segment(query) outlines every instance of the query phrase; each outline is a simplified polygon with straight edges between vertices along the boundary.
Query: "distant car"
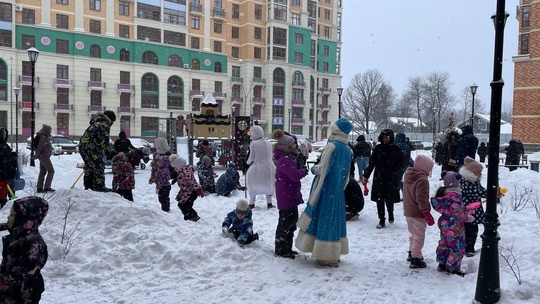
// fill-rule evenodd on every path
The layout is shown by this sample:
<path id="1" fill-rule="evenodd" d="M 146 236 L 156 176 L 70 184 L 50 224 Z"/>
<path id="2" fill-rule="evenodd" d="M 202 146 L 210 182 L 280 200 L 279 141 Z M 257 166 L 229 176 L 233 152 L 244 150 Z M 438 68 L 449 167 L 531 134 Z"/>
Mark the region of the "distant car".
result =
<path id="1" fill-rule="evenodd" d="M 293 134 L 297 139 L 298 145 L 305 144 L 310 152 L 312 151 L 312 146 L 311 142 L 306 136 L 299 134 Z"/>
<path id="2" fill-rule="evenodd" d="M 138 148 L 142 148 L 146 147 L 149 148 L 152 153 L 155 149 L 153 144 L 141 138 L 129 138 L 129 139 L 134 147 L 138 149 Z"/>
<path id="3" fill-rule="evenodd" d="M 53 155 L 69 154 L 78 153 L 78 144 L 69 137 L 61 135 L 55 134 L 51 134 L 51 144 L 53 148 Z M 31 149 L 32 139 L 33 138 L 29 137 L 27 139 L 27 149 Z"/>
<path id="4" fill-rule="evenodd" d="M 311 144 L 313 152 L 314 151 L 318 151 L 325 147 L 328 142 L 327 138 L 322 140 L 317 142 L 315 142 Z"/>
<path id="5" fill-rule="evenodd" d="M 424 145 L 423 145 L 422 141 L 417 140 L 414 140 L 410 141 L 411 145 L 414 150 L 420 150 L 424 149 Z"/>

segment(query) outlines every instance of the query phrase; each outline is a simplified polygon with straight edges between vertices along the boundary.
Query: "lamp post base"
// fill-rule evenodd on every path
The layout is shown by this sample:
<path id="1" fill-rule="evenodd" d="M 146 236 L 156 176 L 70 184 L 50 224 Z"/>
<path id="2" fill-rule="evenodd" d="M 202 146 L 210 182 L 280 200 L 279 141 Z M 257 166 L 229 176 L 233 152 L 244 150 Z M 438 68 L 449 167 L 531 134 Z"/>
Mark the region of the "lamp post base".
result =
<path id="1" fill-rule="evenodd" d="M 497 231 L 497 227 L 500 225 L 497 215 L 486 214 L 484 225 L 485 229 L 483 234 L 481 235 L 482 243 L 481 255 L 480 260 L 475 297 L 476 303 L 489 304 L 498 302 L 501 295 L 500 284 L 499 261 L 499 257 L 498 244 L 500 240 L 500 236 Z"/>

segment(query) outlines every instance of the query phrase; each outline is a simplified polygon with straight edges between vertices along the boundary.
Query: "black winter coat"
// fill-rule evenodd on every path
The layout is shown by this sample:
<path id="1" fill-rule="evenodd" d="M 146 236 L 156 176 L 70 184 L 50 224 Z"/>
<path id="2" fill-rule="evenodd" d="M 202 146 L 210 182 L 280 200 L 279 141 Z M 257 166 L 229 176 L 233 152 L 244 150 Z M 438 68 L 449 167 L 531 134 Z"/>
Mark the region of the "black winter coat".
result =
<path id="1" fill-rule="evenodd" d="M 384 199 L 388 202 L 396 203 L 400 201 L 400 190 L 398 180 L 397 173 L 403 164 L 403 154 L 400 148 L 393 144 L 393 135 L 390 144 L 380 144 L 375 147 L 369 161 L 369 165 L 364 171 L 364 177 L 369 178 L 372 172 L 375 171 L 372 184 L 371 195 L 371 200 L 375 202 L 379 199 Z"/>

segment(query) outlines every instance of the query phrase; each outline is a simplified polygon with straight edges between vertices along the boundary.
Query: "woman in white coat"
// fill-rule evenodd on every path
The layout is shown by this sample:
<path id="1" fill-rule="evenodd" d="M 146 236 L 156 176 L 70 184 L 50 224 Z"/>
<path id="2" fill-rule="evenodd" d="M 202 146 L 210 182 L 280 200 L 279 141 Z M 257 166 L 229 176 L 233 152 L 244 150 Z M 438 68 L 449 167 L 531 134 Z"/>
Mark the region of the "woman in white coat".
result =
<path id="1" fill-rule="evenodd" d="M 272 159 L 272 144 L 267 140 L 263 138 L 264 131 L 260 126 L 256 125 L 251 128 L 249 134 L 251 137 L 252 141 L 250 145 L 249 157 L 246 163 L 250 166 L 246 174 L 246 185 L 250 198 L 249 207 L 253 209 L 255 205 L 256 195 L 266 195 L 267 207 L 273 209 L 272 198 L 275 192 L 275 165 Z"/>

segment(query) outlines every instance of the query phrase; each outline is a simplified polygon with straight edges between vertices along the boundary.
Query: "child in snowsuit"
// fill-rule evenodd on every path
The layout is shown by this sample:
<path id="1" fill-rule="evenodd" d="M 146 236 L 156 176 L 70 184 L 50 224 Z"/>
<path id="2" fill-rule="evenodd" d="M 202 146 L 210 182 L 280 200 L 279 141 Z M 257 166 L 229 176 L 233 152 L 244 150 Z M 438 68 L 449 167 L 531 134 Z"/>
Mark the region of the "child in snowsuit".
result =
<path id="1" fill-rule="evenodd" d="M 444 187 L 440 187 L 437 191 L 436 197 L 431 199 L 431 204 L 434 209 L 442 215 L 438 220 L 438 226 L 440 230 L 440 239 L 436 251 L 436 259 L 439 264 L 437 270 L 441 272 L 445 271 L 449 273 L 456 274 L 463 276 L 466 274 L 460 270 L 462 258 L 465 250 L 465 233 L 464 224 L 468 219 L 467 210 L 462 203 L 461 188 L 459 188 L 459 181 L 462 177 L 461 175 L 452 171 L 444 171 L 440 174 L 444 181 Z"/>
<path id="2" fill-rule="evenodd" d="M 409 248 L 407 261 L 410 262 L 409 268 L 425 268 L 426 264 L 423 257 L 422 250 L 425 240 L 426 224 L 430 226 L 434 225 L 434 220 L 430 213 L 431 208 L 429 200 L 429 182 L 428 178 L 431 173 L 434 163 L 430 158 L 422 154 L 416 156 L 414 166 L 406 169 L 403 179 L 403 204 L 404 214 L 406 218 L 409 234 Z"/>
<path id="3" fill-rule="evenodd" d="M 298 205 L 304 203 L 301 192 L 301 179 L 306 176 L 308 171 L 305 167 L 301 168 L 297 168 L 296 157 L 296 145 L 293 137 L 285 134 L 282 130 L 276 129 L 273 133 L 273 138 L 278 141 L 273 147 L 273 156 L 276 164 L 275 179 L 275 184 L 277 203 L 279 214 L 278 224 L 275 235 L 275 254 L 282 257 L 294 259 L 297 251 L 292 250 L 294 232 L 297 228 L 296 224 L 298 220 Z"/>
<path id="4" fill-rule="evenodd" d="M 166 212 L 170 212 L 170 199 L 169 197 L 171 189 L 171 185 L 170 180 L 171 180 L 170 167 L 170 158 L 167 154 L 161 155 L 156 154 L 156 158 L 154 161 L 157 167 L 156 177 L 155 179 L 156 187 L 156 191 L 158 195 L 158 199 L 161 205 L 161 209 Z"/>
<path id="5" fill-rule="evenodd" d="M 248 202 L 244 199 L 241 199 L 237 202 L 236 209 L 227 214 L 222 224 L 222 231 L 224 235 L 229 235 L 229 233 L 232 233 L 237 241 L 237 244 L 241 247 L 259 239 L 258 233 L 253 233 L 252 211 L 250 210 Z"/>
<path id="6" fill-rule="evenodd" d="M 17 170 L 16 153 L 12 151 L 10 146 L 7 144 L 8 134 L 8 130 L 5 128 L 0 128 L 0 209 L 7 203 L 8 199 L 8 190 L 7 188 L 10 180 L 15 178 Z"/>
<path id="7" fill-rule="evenodd" d="M 460 168 L 459 173 L 464 177 L 460 182 L 460 186 L 462 190 L 463 206 L 467 206 L 472 203 L 477 202 L 481 202 L 483 198 L 487 198 L 487 191 L 480 183 L 483 167 L 483 165 L 477 161 L 467 156 L 464 160 L 464 165 Z M 475 255 L 475 249 L 474 249 L 479 229 L 478 225 L 482 223 L 484 216 L 484 210 L 481 204 L 479 207 L 475 209 L 471 215 L 474 219 L 470 222 L 465 222 L 465 232 L 466 240 L 465 253 L 467 257 L 471 257 Z"/>
<path id="8" fill-rule="evenodd" d="M 226 172 L 219 177 L 216 184 L 216 189 L 217 195 L 229 196 L 232 191 L 238 189 L 240 185 L 239 184 L 239 174 L 236 169 L 235 164 L 231 162 L 228 166 Z"/>
<path id="9" fill-rule="evenodd" d="M 362 189 L 359 183 L 354 179 L 355 171 L 355 166 L 356 162 L 353 156 L 351 164 L 349 181 L 344 191 L 345 192 L 346 214 L 346 220 L 349 221 L 356 220 L 359 216 L 359 212 L 363 210 L 365 202 Z"/>
<path id="10" fill-rule="evenodd" d="M 212 160 L 208 156 L 204 156 L 202 160 L 198 164 L 198 174 L 200 185 L 204 192 L 211 193 L 216 193 L 215 186 L 215 174 L 213 168 Z"/>
<path id="11" fill-rule="evenodd" d="M 178 156 L 171 164 L 175 169 L 178 174 L 177 181 L 180 188 L 175 200 L 178 202 L 178 206 L 184 215 L 184 220 L 188 220 L 196 222 L 200 219 L 197 213 L 193 208 L 194 201 L 196 200 L 197 196 L 204 197 L 204 192 L 196 180 L 194 174 L 194 170 L 192 165 L 186 165 L 186 160 Z"/>
<path id="12" fill-rule="evenodd" d="M 133 196 L 132 191 L 135 187 L 134 168 L 130 162 L 126 154 L 121 152 L 112 157 L 112 166 L 113 176 L 112 187 L 113 191 L 117 193 L 129 201 L 133 201 Z"/>
<path id="13" fill-rule="evenodd" d="M 42 198 L 33 196 L 29 196 L 14 201 L 7 223 L 0 224 L 0 230 L 9 230 L 9 235 L 3 237 L 2 261 L 0 267 L 0 303 L 39 303 L 41 295 L 44 290 L 44 283 L 41 271 L 47 262 L 48 256 L 47 246 L 42 237 L 38 229 L 48 212 L 48 202 Z"/>

